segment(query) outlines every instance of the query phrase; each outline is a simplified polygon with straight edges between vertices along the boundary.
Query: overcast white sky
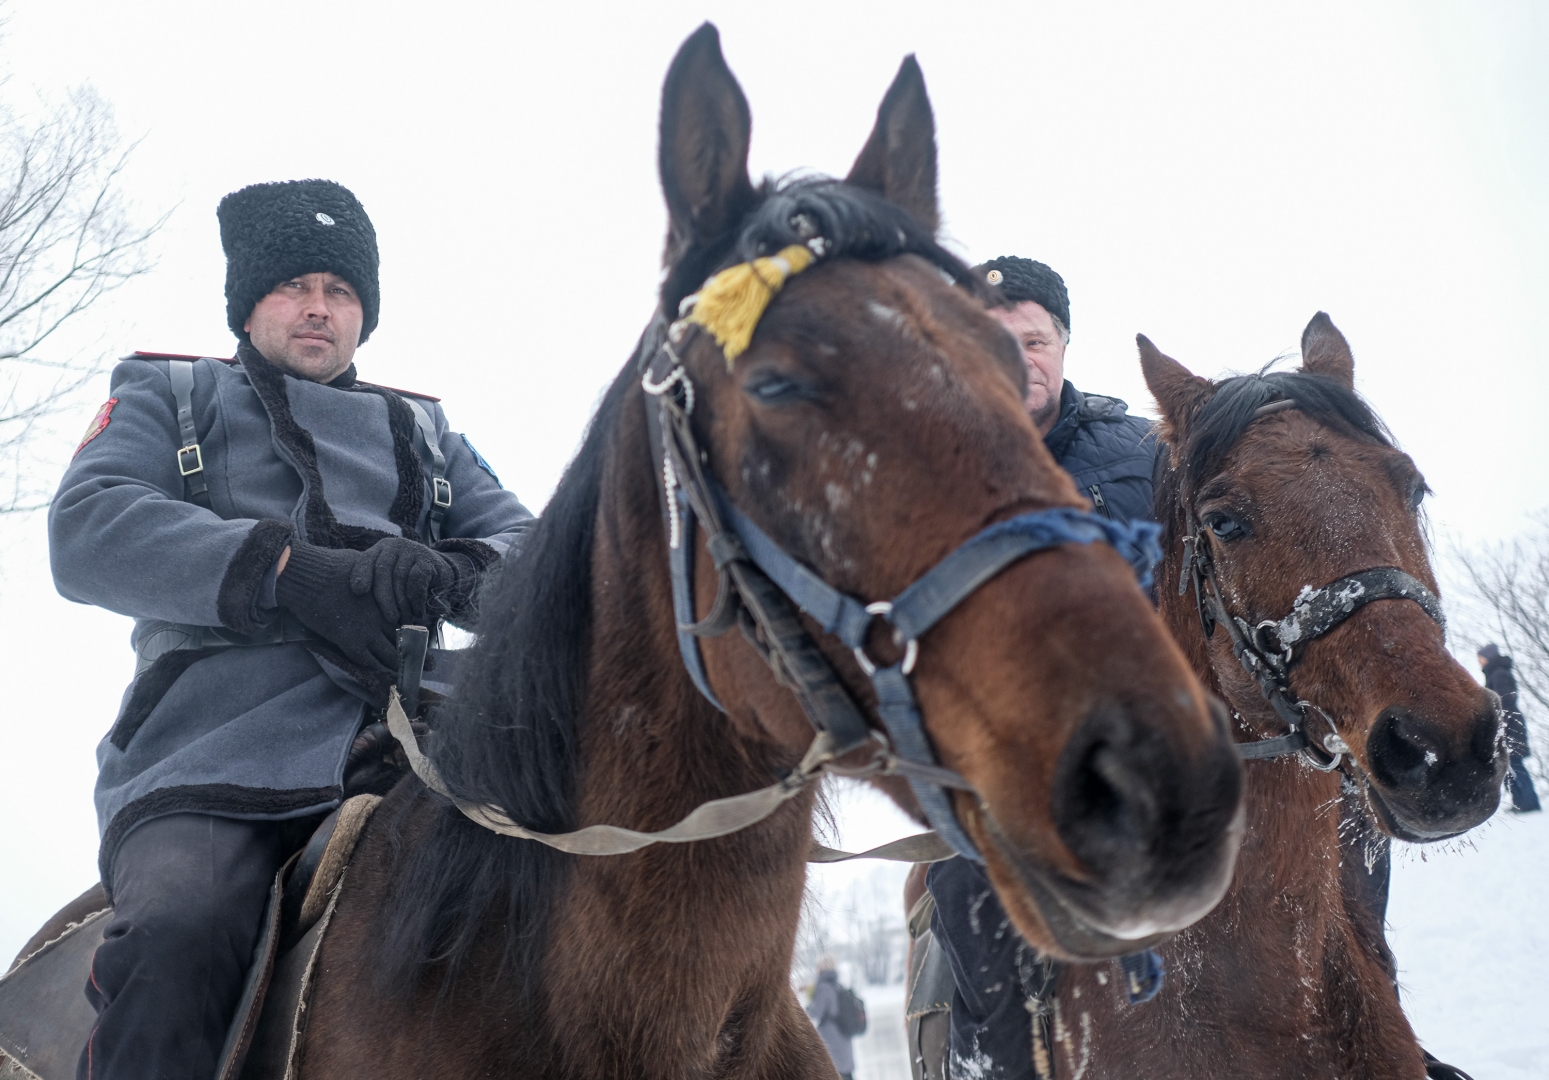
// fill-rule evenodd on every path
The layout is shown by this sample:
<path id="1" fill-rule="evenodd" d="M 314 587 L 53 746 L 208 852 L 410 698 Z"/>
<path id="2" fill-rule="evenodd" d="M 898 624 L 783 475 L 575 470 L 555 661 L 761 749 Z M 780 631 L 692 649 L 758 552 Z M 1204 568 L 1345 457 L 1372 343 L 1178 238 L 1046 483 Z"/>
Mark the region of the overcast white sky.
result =
<path id="1" fill-rule="evenodd" d="M 1549 398 L 1544 325 L 1549 287 L 1549 8 L 1535 2 L 1215 4 L 688 3 L 559 5 L 337 3 L 323 5 L 12 0 L 0 61 L 13 102 L 90 82 L 115 108 L 123 131 L 143 138 L 127 182 L 147 213 L 177 207 L 159 242 L 160 266 L 92 324 L 111 349 L 230 354 L 214 208 L 223 193 L 256 181 L 323 176 L 352 187 L 375 220 L 382 256 L 382 325 L 357 358 L 366 378 L 436 394 L 508 484 L 536 509 L 545 501 L 601 388 L 622 363 L 652 308 L 664 219 L 653 163 L 660 82 L 676 45 L 704 18 L 713 18 L 753 108 L 755 172 L 846 171 L 903 54 L 918 53 L 937 112 L 946 234 L 971 262 L 1009 252 L 1043 259 L 1065 275 L 1073 299 L 1069 376 L 1150 412 L 1132 341 L 1138 331 L 1203 375 L 1253 368 L 1294 347 L 1313 312 L 1327 309 L 1354 345 L 1358 382 L 1430 479 L 1437 530 L 1473 540 L 1510 534 L 1549 499 L 1543 409 Z M 0 524 L 0 606 L 10 682 L 0 738 L 7 779 L 0 806 L 0 956 L 94 876 L 93 752 L 132 670 L 126 619 L 60 601 L 49 586 L 42 515 Z M 85 427 L 106 380 L 65 429 Z M 886 825 L 856 823 L 855 842 Z"/>

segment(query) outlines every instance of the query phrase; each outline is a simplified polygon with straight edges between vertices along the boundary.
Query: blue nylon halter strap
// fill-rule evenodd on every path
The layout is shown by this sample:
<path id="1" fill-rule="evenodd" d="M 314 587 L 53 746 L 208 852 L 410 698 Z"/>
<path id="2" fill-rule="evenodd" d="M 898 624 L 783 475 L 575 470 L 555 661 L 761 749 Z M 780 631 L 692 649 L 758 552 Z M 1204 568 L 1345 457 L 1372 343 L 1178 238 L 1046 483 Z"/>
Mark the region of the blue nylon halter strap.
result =
<path id="1" fill-rule="evenodd" d="M 669 521 L 669 529 L 678 542 L 669 548 L 673 602 L 680 655 L 692 680 L 702 696 L 720 712 L 726 711 L 710 687 L 704 670 L 699 638 L 685 629 L 697 621 L 693 591 L 696 518 L 687 498 L 676 498 L 666 511 L 670 516 L 676 514 L 676 521 Z"/>
<path id="2" fill-rule="evenodd" d="M 928 738 L 909 677 L 918 638 L 996 574 L 1025 556 L 1060 544 L 1105 542 L 1114 546 L 1135 570 L 1143 588 L 1149 585 L 1152 567 L 1160 556 L 1157 525 L 1149 522 L 1115 522 L 1084 511 L 1063 507 L 1033 512 L 991 525 L 953 551 L 889 604 L 867 605 L 836 589 L 791 556 L 735 506 L 716 485 L 714 493 L 720 511 L 751 559 L 798 607 L 857 654 L 877 696 L 878 711 L 897 755 L 907 761 L 932 767 L 939 760 Z M 931 826 L 962 856 L 982 863 L 982 856 L 958 823 L 947 791 L 939 784 L 910 777 L 909 782 Z M 906 651 L 903 659 L 889 667 L 871 664 L 865 655 L 866 638 L 874 617 L 891 624 Z M 698 644 L 680 632 L 680 644 L 697 685 L 703 677 L 687 658 L 698 660 Z M 689 619 L 694 615 L 689 597 Z"/>

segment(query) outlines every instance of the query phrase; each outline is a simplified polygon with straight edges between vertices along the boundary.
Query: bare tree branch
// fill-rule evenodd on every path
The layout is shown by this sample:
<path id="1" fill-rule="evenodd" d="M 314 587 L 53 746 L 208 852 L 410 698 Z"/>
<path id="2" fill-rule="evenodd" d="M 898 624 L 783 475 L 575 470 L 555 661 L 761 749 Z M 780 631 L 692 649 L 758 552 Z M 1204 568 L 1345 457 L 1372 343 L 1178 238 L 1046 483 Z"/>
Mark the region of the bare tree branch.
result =
<path id="1" fill-rule="evenodd" d="M 1529 741 L 1537 757 L 1549 749 L 1549 509 L 1531 516 L 1534 524 L 1526 533 L 1513 539 L 1472 548 L 1455 548 L 1451 556 L 1461 579 L 1461 628 L 1479 639 L 1472 643 L 1475 648 L 1492 639 L 1513 659 L 1513 669 L 1518 685 L 1519 705 L 1530 726 Z"/>
<path id="2" fill-rule="evenodd" d="M 79 88 L 57 103 L 45 106 L 42 118 L 27 119 L 8 102 L 0 102 L 0 514 L 30 511 L 48 505 L 48 488 L 33 474 L 45 455 L 34 444 L 42 421 L 73 405 L 76 394 L 104 369 L 107 357 L 60 346 L 60 331 L 87 326 L 87 314 L 102 298 L 153 269 L 149 243 L 166 221 L 165 215 L 146 223 L 126 203 L 122 175 L 137 143 L 124 144 L 109 108 L 90 88 Z"/>

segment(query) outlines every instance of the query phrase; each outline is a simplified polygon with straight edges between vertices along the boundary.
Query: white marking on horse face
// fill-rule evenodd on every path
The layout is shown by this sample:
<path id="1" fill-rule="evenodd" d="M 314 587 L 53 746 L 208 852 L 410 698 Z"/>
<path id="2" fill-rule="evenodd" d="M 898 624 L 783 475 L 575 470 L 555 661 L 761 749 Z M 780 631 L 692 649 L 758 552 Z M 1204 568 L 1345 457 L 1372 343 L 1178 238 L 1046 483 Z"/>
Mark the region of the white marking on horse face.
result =
<path id="1" fill-rule="evenodd" d="M 830 482 L 825 487 L 825 493 L 830 509 L 836 513 L 842 512 L 849 506 L 851 499 L 850 493 L 839 484 Z"/>
<path id="2" fill-rule="evenodd" d="M 902 314 L 896 309 L 873 300 L 866 303 L 867 311 L 881 322 L 895 329 L 902 330 L 907 326 Z"/>

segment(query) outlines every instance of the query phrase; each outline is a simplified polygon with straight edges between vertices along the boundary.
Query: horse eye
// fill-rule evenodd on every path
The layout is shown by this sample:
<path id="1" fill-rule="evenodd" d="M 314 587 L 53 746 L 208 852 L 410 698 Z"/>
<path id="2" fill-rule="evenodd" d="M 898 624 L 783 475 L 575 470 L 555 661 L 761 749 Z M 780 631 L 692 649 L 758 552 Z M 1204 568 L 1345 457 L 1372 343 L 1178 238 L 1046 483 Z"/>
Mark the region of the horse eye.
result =
<path id="1" fill-rule="evenodd" d="M 1220 513 L 1207 515 L 1205 523 L 1215 537 L 1223 542 L 1239 539 L 1247 534 L 1240 522 L 1228 515 Z"/>
<path id="2" fill-rule="evenodd" d="M 1410 504 L 1411 510 L 1418 510 L 1427 494 L 1431 491 L 1423 479 L 1417 479 L 1415 482 L 1410 494 Z"/>
<path id="3" fill-rule="evenodd" d="M 767 372 L 754 377 L 744 389 L 762 404 L 780 404 L 789 402 L 803 396 L 803 387 L 794 380 L 774 372 Z"/>

